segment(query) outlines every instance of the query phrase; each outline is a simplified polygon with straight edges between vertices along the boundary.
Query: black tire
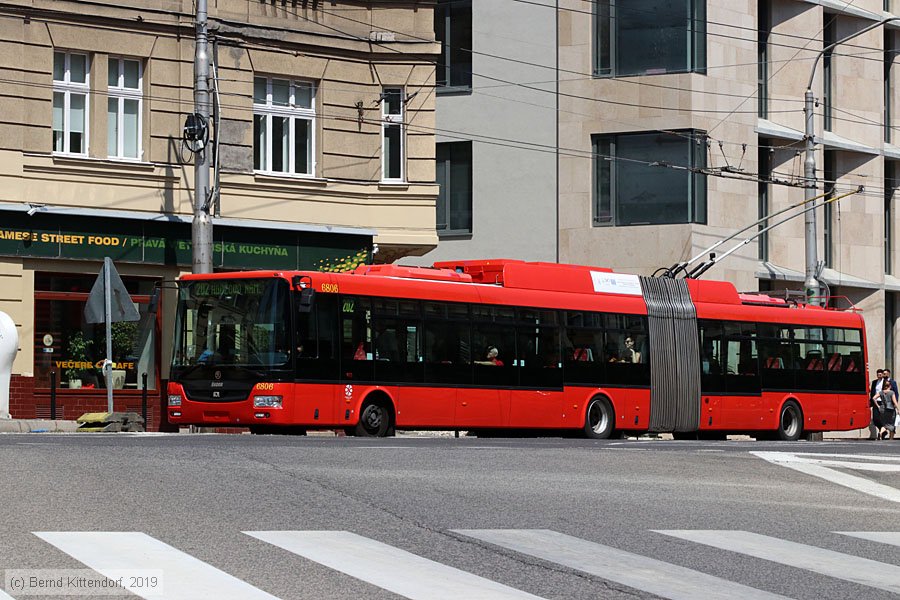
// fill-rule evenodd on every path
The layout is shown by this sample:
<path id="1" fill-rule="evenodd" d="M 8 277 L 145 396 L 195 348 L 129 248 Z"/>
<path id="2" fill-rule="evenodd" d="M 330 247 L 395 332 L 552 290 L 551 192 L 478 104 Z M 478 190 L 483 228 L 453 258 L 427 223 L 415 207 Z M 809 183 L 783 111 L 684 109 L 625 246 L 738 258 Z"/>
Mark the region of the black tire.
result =
<path id="1" fill-rule="evenodd" d="M 608 399 L 601 397 L 597 397 L 590 401 L 586 410 L 585 417 L 585 422 L 583 430 L 585 437 L 592 439 L 609 439 L 614 431 L 615 421 L 614 411 Z"/>
<path id="2" fill-rule="evenodd" d="M 389 405 L 386 401 L 379 399 L 374 400 L 367 400 L 362 406 L 360 411 L 359 420 L 354 429 L 354 435 L 362 437 L 386 437 L 392 429 L 392 423 L 393 415 Z"/>
<path id="3" fill-rule="evenodd" d="M 803 432 L 803 415 L 800 407 L 795 401 L 791 400 L 782 405 L 780 413 L 777 431 L 777 439 L 784 441 L 795 441 L 799 439 Z"/>

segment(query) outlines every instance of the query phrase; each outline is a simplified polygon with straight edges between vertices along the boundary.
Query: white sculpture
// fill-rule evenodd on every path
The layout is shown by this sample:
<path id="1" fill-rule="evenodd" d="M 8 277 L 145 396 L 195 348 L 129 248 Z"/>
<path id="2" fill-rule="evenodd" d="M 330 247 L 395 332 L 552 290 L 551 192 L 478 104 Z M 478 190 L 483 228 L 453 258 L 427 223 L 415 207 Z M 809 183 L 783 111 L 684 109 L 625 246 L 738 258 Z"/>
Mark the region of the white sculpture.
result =
<path id="1" fill-rule="evenodd" d="M 10 419 L 9 407 L 11 372 L 18 349 L 18 333 L 14 322 L 10 316 L 0 310 L 0 419 Z"/>

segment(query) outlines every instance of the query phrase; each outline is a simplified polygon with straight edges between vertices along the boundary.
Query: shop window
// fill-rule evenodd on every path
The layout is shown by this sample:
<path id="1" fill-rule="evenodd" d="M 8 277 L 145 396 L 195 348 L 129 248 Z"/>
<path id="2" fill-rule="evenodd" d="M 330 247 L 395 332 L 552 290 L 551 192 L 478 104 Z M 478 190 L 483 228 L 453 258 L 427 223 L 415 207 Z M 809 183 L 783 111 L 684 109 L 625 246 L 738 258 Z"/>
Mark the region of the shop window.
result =
<path id="1" fill-rule="evenodd" d="M 51 373 L 55 374 L 56 386 L 63 389 L 105 390 L 106 382 L 102 372 L 102 364 L 106 351 L 105 324 L 88 324 L 84 319 L 84 308 L 96 276 L 37 273 L 35 277 L 35 302 L 34 371 L 36 388 L 47 388 L 51 387 Z M 112 384 L 115 389 L 141 389 L 142 373 L 147 373 L 147 389 L 157 389 L 159 375 L 158 326 L 156 315 L 149 312 L 149 304 L 155 280 L 122 277 L 123 281 L 141 317 L 140 321 L 112 323 L 112 359 L 114 363 Z"/>

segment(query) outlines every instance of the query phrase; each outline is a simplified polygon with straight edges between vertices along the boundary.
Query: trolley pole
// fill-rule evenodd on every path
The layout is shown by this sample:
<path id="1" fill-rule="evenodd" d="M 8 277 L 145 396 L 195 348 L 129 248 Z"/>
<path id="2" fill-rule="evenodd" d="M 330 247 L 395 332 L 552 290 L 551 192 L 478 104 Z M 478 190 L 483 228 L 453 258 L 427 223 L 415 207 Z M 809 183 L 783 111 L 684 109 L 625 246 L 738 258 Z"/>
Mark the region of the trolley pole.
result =
<path id="1" fill-rule="evenodd" d="M 195 154 L 194 216 L 192 223 L 192 273 L 212 273 L 212 263 L 213 230 L 210 210 L 210 156 L 205 143 L 202 142 Z M 200 116 L 200 127 L 208 127 L 210 113 L 208 84 L 209 78 L 209 66 L 207 16 L 207 0 L 196 0 L 196 33 L 194 74 L 195 78 L 194 87 L 195 114 Z"/>
<path id="2" fill-rule="evenodd" d="M 804 161 L 805 197 L 807 201 L 816 202 L 815 149 L 814 106 L 814 97 L 812 89 L 814 76 L 819 59 L 825 54 L 840 44 L 892 21 L 900 20 L 900 17 L 889 17 L 874 23 L 833 43 L 822 48 L 816 55 L 811 68 L 808 84 L 804 98 L 805 138 L 805 148 L 806 156 Z M 808 304 L 821 304 L 820 284 L 818 279 L 817 232 L 815 210 L 810 210 L 805 217 L 805 256 L 806 260 L 805 277 L 805 287 Z"/>

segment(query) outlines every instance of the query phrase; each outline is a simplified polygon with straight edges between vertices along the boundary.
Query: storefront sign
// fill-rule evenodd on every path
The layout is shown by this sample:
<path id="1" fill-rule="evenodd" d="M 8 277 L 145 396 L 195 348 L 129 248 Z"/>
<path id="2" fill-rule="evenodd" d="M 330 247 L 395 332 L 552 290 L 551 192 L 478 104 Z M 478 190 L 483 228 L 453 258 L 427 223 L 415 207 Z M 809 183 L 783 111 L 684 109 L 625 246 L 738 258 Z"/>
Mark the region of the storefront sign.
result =
<path id="1" fill-rule="evenodd" d="M 100 260 L 107 256 L 117 262 L 190 266 L 192 260 L 191 230 L 189 224 L 149 222 L 82 216 L 62 216 L 40 213 L 30 216 L 20 213 L 0 213 L 0 255 L 50 258 Z M 235 269 L 344 270 L 369 261 L 371 236 L 296 232 L 216 226 L 214 230 L 213 259 L 214 267 Z"/>

